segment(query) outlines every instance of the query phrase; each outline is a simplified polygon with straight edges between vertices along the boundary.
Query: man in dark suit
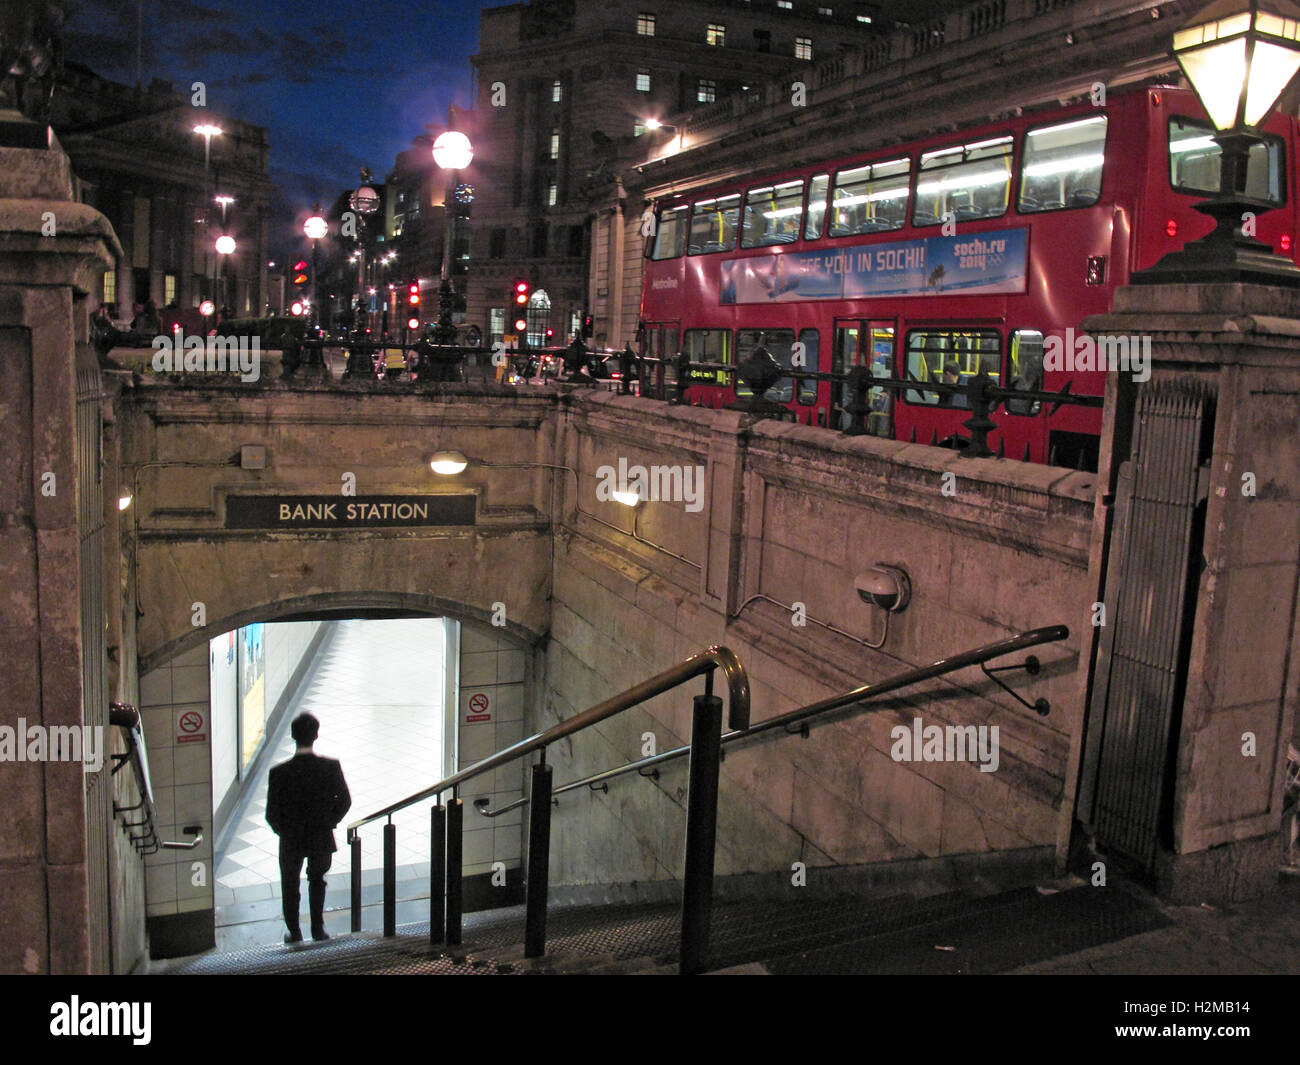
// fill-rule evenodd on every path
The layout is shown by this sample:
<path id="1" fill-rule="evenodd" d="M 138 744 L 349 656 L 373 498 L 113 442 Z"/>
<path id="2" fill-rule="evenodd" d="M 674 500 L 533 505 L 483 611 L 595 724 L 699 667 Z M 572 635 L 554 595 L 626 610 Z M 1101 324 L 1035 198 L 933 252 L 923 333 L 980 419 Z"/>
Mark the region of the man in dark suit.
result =
<path id="1" fill-rule="evenodd" d="M 280 838 L 279 855 L 282 883 L 283 912 L 287 930 L 285 943 L 302 942 L 299 918 L 300 874 L 306 859 L 313 940 L 328 940 L 323 924 L 323 908 L 326 884 L 324 878 L 337 848 L 332 831 L 351 806 L 351 798 L 338 760 L 316 756 L 312 748 L 319 732 L 319 720 L 307 712 L 293 719 L 290 732 L 298 748 L 293 758 L 270 769 L 266 815 L 268 823 Z"/>

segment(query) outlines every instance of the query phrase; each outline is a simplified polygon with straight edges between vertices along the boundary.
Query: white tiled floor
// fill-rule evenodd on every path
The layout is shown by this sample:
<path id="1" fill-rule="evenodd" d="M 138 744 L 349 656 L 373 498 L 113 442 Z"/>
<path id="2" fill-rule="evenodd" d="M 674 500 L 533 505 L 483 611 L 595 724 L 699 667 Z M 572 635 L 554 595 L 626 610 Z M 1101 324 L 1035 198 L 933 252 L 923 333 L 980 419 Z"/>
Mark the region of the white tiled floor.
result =
<path id="1" fill-rule="evenodd" d="M 293 756 L 294 746 L 288 727 L 293 716 L 308 710 L 322 722 L 315 750 L 320 754 L 340 759 L 353 801 L 344 824 L 435 783 L 442 774 L 445 630 L 440 619 L 334 621 L 337 629 L 271 742 L 273 753 L 251 784 L 251 798 L 217 862 L 218 903 L 254 896 L 279 895 L 278 840 L 264 820 L 268 767 Z M 428 803 L 395 815 L 398 866 L 428 861 Z M 382 830 L 378 823 L 363 831 L 363 869 L 382 869 Z M 334 877 L 345 876 L 350 865 L 343 826 L 335 832 L 339 848 L 332 871 Z"/>

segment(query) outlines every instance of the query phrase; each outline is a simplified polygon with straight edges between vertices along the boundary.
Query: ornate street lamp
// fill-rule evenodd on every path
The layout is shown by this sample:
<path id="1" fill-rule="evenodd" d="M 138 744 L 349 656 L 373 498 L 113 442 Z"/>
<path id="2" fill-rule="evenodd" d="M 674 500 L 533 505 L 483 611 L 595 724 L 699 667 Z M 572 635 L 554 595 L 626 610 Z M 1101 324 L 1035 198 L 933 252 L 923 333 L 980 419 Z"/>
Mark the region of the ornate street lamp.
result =
<path id="1" fill-rule="evenodd" d="M 436 137 L 432 150 L 436 165 L 448 174 L 444 198 L 443 235 L 443 251 L 440 275 L 439 298 L 439 318 L 434 333 L 434 340 L 440 344 L 452 344 L 455 339 L 455 328 L 452 321 L 453 295 L 451 276 L 451 260 L 453 252 L 453 230 L 456 214 L 453 202 L 457 199 L 458 171 L 470 166 L 474 151 L 467 135 L 454 130 L 448 130 Z M 469 194 L 471 200 L 473 193 L 471 188 Z"/>
<path id="2" fill-rule="evenodd" d="M 1246 188 L 1250 148 L 1266 143 L 1259 129 L 1300 68 L 1300 8 L 1288 0 L 1218 0 L 1195 15 L 1173 35 L 1173 53 L 1215 127 L 1214 141 L 1221 147 L 1219 194 L 1194 208 L 1216 220 L 1216 227 L 1209 235 L 1165 256 L 1152 267 L 1131 276 L 1134 283 L 1253 282 L 1300 287 L 1300 268 L 1242 230 L 1247 218 L 1274 209 L 1275 204 L 1249 196 Z"/>
<path id="3" fill-rule="evenodd" d="M 314 325 L 319 329 L 320 323 L 320 305 L 318 287 L 318 241 L 326 236 L 328 232 L 328 223 L 320 214 L 320 207 L 317 203 L 311 216 L 305 220 L 303 227 L 305 234 L 312 243 L 312 304 Z"/>

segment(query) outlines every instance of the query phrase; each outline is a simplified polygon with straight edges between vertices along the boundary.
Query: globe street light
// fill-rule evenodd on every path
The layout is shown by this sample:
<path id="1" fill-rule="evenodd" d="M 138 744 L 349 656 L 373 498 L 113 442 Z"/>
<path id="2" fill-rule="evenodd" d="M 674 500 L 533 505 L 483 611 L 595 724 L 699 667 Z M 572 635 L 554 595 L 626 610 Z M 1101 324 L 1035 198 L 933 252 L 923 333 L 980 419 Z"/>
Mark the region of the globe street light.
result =
<path id="1" fill-rule="evenodd" d="M 1216 220 L 1216 228 L 1207 236 L 1165 256 L 1152 267 L 1130 277 L 1136 283 L 1254 282 L 1300 288 L 1300 268 L 1242 230 L 1248 221 L 1278 205 L 1247 194 L 1250 149 L 1267 143 L 1259 129 L 1300 68 L 1300 8 L 1288 0 L 1218 0 L 1191 17 L 1173 36 L 1173 53 L 1214 125 L 1221 156 L 1218 194 L 1193 208 Z"/>
<path id="2" fill-rule="evenodd" d="M 436 137 L 432 150 L 435 161 L 439 168 L 445 170 L 457 171 L 468 167 L 473 157 L 472 145 L 466 135 L 457 131 L 449 130 Z"/>

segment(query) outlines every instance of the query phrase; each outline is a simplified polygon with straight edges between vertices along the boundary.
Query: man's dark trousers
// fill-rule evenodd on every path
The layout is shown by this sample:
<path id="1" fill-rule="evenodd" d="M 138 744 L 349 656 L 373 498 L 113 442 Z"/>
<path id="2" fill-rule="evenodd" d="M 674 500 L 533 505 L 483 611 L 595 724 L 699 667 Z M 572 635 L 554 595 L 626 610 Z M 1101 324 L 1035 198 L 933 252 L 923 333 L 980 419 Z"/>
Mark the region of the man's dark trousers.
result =
<path id="1" fill-rule="evenodd" d="M 351 798 L 338 760 L 317 756 L 309 750 L 300 750 L 293 758 L 272 768 L 269 775 L 266 819 L 280 838 L 280 860 L 284 919 L 291 935 L 300 936 L 298 908 L 300 901 L 299 879 L 303 864 L 306 859 L 313 936 L 323 934 L 324 874 L 330 867 L 336 847 L 333 830 L 351 806 Z"/>
<path id="2" fill-rule="evenodd" d="M 303 864 L 305 859 L 307 870 L 311 927 L 314 934 L 323 929 L 323 910 L 326 887 L 324 876 L 331 866 L 333 855 L 331 851 L 318 851 L 306 852 L 293 848 L 281 839 L 279 853 L 282 888 L 283 913 L 286 926 L 291 934 L 300 936 L 300 882 Z"/>

